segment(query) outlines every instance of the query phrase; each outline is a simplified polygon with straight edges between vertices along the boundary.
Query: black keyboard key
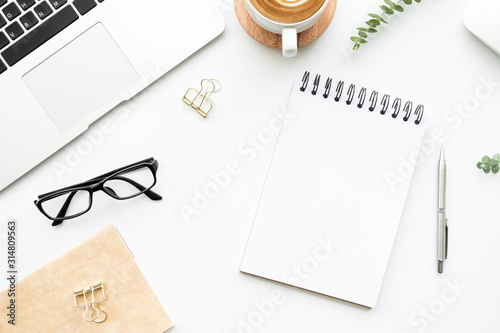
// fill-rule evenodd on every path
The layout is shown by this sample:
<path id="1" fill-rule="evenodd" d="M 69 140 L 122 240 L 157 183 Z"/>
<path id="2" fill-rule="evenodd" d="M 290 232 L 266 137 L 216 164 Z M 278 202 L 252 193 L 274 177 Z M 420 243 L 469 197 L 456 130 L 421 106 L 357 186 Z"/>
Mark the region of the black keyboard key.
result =
<path id="1" fill-rule="evenodd" d="M 0 0 L 0 7 L 6 4 L 7 2 L 7 0 Z"/>
<path id="2" fill-rule="evenodd" d="M 55 9 L 57 10 L 58 9 L 62 6 L 67 3 L 67 0 L 49 0 L 49 1 L 54 8 Z"/>
<path id="3" fill-rule="evenodd" d="M 0 32 L 0 49 L 2 49 L 10 43 L 10 42 L 6 35 L 2 32 Z"/>
<path id="4" fill-rule="evenodd" d="M 7 22 L 0 13 L 0 28 L 2 28 L 5 24 L 6 26 Z"/>
<path id="5" fill-rule="evenodd" d="M 7 68 L 3 62 L 2 61 L 1 59 L 0 62 L 0 74 L 4 72 Z"/>
<path id="6" fill-rule="evenodd" d="M 25 11 L 31 7 L 35 4 L 35 0 L 17 0 L 18 5 L 22 8 L 21 9 Z"/>
<path id="7" fill-rule="evenodd" d="M 23 27 L 27 30 L 31 29 L 32 27 L 38 23 L 38 20 L 33 12 L 30 11 L 21 17 L 19 20 Z"/>
<path id="8" fill-rule="evenodd" d="M 33 51 L 41 45 L 57 34 L 70 24 L 78 19 L 78 15 L 74 9 L 70 6 L 65 6 L 46 21 L 42 23 L 15 43 L 3 51 L 1 54 L 9 66 L 13 65 Z"/>
<path id="9" fill-rule="evenodd" d="M 49 15 L 54 11 L 52 9 L 46 1 L 43 2 L 36 6 L 34 10 L 35 12 L 42 21 L 44 19 Z"/>
<path id="10" fill-rule="evenodd" d="M 76 0 L 72 2 L 74 3 L 73 4 L 81 15 L 83 15 L 85 14 L 97 5 L 95 1 L 96 0 Z"/>
<path id="11" fill-rule="evenodd" d="M 11 3 L 2 9 L 2 11 L 6 18 L 10 21 L 11 21 L 15 18 L 21 14 L 21 10 L 19 8 L 14 2 Z"/>
<path id="12" fill-rule="evenodd" d="M 18 22 L 13 22 L 12 24 L 5 28 L 5 31 L 9 37 L 13 40 L 14 40 L 21 36 L 24 32 L 24 31 L 21 26 Z"/>

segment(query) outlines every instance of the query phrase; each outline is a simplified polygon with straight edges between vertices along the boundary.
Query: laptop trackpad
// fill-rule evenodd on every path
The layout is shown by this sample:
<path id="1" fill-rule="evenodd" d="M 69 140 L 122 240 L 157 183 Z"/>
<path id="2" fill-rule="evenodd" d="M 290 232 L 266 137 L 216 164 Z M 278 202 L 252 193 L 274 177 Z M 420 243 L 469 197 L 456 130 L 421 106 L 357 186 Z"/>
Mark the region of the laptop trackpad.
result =
<path id="1" fill-rule="evenodd" d="M 141 78 L 101 23 L 98 23 L 23 76 L 24 81 L 60 131 L 64 133 L 83 121 L 91 114 L 113 101 L 117 104 L 124 98 L 117 99 L 120 94 Z"/>

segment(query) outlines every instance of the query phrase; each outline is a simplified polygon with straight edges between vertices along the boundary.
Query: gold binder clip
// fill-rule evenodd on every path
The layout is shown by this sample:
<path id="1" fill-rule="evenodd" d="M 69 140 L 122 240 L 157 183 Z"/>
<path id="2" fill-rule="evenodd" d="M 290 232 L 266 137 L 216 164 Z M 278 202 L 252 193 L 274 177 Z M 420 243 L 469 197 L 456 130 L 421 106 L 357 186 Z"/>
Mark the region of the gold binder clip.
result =
<path id="1" fill-rule="evenodd" d="M 220 91 L 221 85 L 219 81 L 215 79 L 203 79 L 201 82 L 201 89 L 199 90 L 192 88 L 188 89 L 182 100 L 187 104 L 197 111 L 200 115 L 206 118 L 211 110 L 215 107 L 215 103 L 209 98 L 211 94 Z"/>
<path id="2" fill-rule="evenodd" d="M 87 322 L 92 322 L 101 323 L 106 320 L 107 316 L 106 312 L 100 308 L 99 303 L 107 299 L 107 297 L 104 286 L 103 282 L 98 282 L 100 283 L 92 285 L 87 288 L 80 289 L 73 292 L 75 306 L 79 308 L 84 308 L 84 306 L 86 310 L 83 314 L 83 320 Z M 90 309 L 93 312 L 89 313 Z M 83 302 L 80 301 L 83 299 Z"/>

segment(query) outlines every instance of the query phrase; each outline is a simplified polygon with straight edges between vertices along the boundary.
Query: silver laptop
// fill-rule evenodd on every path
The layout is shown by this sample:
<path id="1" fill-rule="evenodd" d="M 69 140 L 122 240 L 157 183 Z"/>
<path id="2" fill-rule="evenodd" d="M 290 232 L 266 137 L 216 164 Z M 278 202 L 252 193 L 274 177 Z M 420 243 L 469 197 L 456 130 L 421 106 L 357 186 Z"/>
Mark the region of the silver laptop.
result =
<path id="1" fill-rule="evenodd" d="M 500 0 L 471 0 L 464 11 L 463 20 L 465 25 L 471 33 L 472 33 L 497 53 L 500 54 Z"/>
<path id="2" fill-rule="evenodd" d="M 121 102 L 130 98 L 221 33 L 224 28 L 224 21 L 214 8 L 212 1 L 199 0 L 0 0 L 0 155 L 1 161 L 0 190 L 4 188 L 87 129 L 89 125 Z"/>

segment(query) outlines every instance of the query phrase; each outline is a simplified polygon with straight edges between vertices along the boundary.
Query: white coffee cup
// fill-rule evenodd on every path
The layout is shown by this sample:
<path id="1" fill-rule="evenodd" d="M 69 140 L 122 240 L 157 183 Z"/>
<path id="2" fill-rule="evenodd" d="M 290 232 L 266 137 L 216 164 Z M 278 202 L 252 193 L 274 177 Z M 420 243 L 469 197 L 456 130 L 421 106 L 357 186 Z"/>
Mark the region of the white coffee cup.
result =
<path id="1" fill-rule="evenodd" d="M 270 19 L 261 14 L 251 3 L 249 0 L 244 0 L 245 5 L 249 14 L 256 23 L 263 28 L 271 32 L 282 35 L 282 48 L 283 56 L 288 57 L 292 57 L 296 56 L 298 47 L 297 42 L 297 34 L 310 28 L 318 21 L 328 4 L 329 0 L 325 0 L 324 2 L 318 11 L 308 18 L 300 22 L 288 23 L 278 22 Z"/>

